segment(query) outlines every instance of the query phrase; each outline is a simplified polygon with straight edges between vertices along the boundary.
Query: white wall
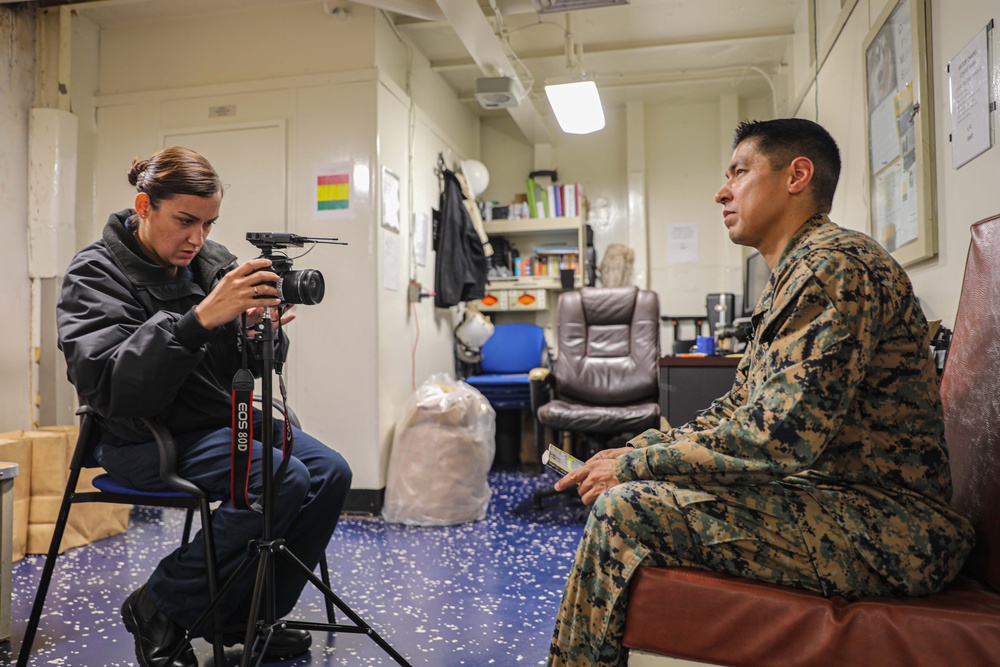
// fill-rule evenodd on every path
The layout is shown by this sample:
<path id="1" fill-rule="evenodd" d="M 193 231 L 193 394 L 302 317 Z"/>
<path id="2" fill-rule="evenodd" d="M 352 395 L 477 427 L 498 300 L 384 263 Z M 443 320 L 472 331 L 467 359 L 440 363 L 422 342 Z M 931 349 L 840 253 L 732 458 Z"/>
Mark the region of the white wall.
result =
<path id="1" fill-rule="evenodd" d="M 454 375 L 453 329 L 459 320 L 458 308 L 436 309 L 431 296 L 413 304 L 406 299 L 410 281 L 416 282 L 422 292 L 433 293 L 435 266 L 432 244 L 432 209 L 438 206 L 440 185 L 434 171 L 439 153 L 452 168 L 463 158 L 478 157 L 479 121 L 458 100 L 456 95 L 430 67 L 430 63 L 393 29 L 380 12 L 376 19 L 377 60 L 379 71 L 377 139 L 379 164 L 393 172 L 400 180 L 401 217 L 399 234 L 378 226 L 379 249 L 388 241 L 398 244 L 398 265 L 381 265 L 378 278 L 378 427 L 383 463 L 387 463 L 396 422 L 403 414 L 408 397 L 430 374 L 445 372 Z M 414 247 L 415 233 L 414 215 L 423 215 L 425 225 L 421 229 L 426 250 L 426 264 L 418 265 Z"/>
<path id="2" fill-rule="evenodd" d="M 372 134 L 368 188 L 377 185 L 379 159 L 406 173 L 403 192 L 415 211 L 427 211 L 436 204 L 437 182 L 430 169 L 439 152 L 454 166 L 463 157 L 480 157 L 492 171 L 486 198 L 509 201 L 533 167 L 535 152 L 507 118 L 490 118 L 479 125 L 420 57 L 400 44 L 379 13 L 354 5 L 352 19 L 341 22 L 327 15 L 318 1 L 189 21 L 181 19 L 99 30 L 87 22 L 84 4 L 74 22 L 73 109 L 80 119 L 81 153 L 77 219 L 78 245 L 95 238 L 108 212 L 132 200 L 122 174 L 133 156 L 154 151 L 158 136 L 149 126 L 212 125 L 208 118 L 170 118 L 152 91 L 170 91 L 175 98 L 238 99 L 241 114 L 279 112 L 259 100 L 264 90 L 295 90 L 295 95 L 281 95 L 281 116 L 289 120 L 290 183 L 323 153 L 322 142 L 338 143 L 321 106 L 329 99 L 336 106 L 344 97 L 343 85 L 368 81 L 371 117 L 348 131 Z M 861 78 L 861 43 L 883 4 L 875 0 L 847 0 L 848 13 L 840 12 L 840 0 L 803 0 L 782 96 L 794 105 L 781 113 L 815 118 L 831 129 L 844 151 L 845 167 L 833 214 L 844 225 L 865 229 L 867 216 L 864 189 L 864 127 Z M 954 321 L 971 224 L 1000 210 L 1000 191 L 993 185 L 1000 166 L 1000 152 L 995 147 L 959 170 L 953 169 L 947 138 L 950 121 L 945 65 L 997 12 L 994 0 L 967 0 L 955 8 L 931 1 L 930 29 L 937 157 L 939 256 L 908 270 L 929 317 Z M 434 370 L 451 368 L 450 334 L 454 313 L 435 311 L 426 300 L 413 310 L 404 305 L 403 294 L 380 295 L 379 234 L 374 225 L 349 232 L 366 261 L 331 268 L 331 297 L 348 299 L 345 309 L 362 338 L 379 339 L 378 318 L 387 317 L 398 325 L 394 351 L 383 363 L 392 369 L 385 400 L 379 395 L 350 419 L 377 423 L 378 438 L 358 445 L 360 451 L 384 451 L 388 413 L 383 407 Z M 684 107 L 647 107 L 647 195 L 664 203 L 648 203 L 651 273 L 661 272 L 664 209 L 707 220 L 706 239 L 716 213 L 710 201 L 721 180 L 719 165 L 695 156 L 691 161 L 699 175 L 667 201 L 661 192 L 677 174 L 676 145 L 722 158 L 728 151 L 724 117 L 715 126 L 698 122 L 700 136 L 681 138 L 656 118 L 684 119 Z M 27 118 L 34 87 L 33 10 L 4 8 L 0 28 L 15 58 L 0 65 L 0 131 L 6 148 L 0 155 L 0 216 L 16 247 L 25 247 Z M 605 197 L 612 221 L 624 213 L 627 199 L 624 109 L 608 109 L 608 129 L 589 138 L 556 139 L 551 152 L 562 180 L 583 182 L 592 198 Z M 5 387 L 0 412 L 5 428 L 27 427 L 30 413 L 30 329 L 18 326 L 0 355 Z M 5 264 L 18 288 L 10 290 L 7 304 L 15 322 L 31 322 L 26 253 L 10 257 Z M 702 305 L 702 297 L 660 286 L 664 313 Z M 114 133 L 133 138 L 127 146 L 94 133 L 93 92 L 99 93 L 100 115 L 114 120 Z M 769 117 L 770 100 L 738 100 L 738 117 Z M 425 268 L 406 263 L 400 281 L 413 277 L 433 289 L 433 261 Z M 812 14 L 816 15 L 821 69 L 815 86 L 810 44 Z M 374 464 L 359 479 L 376 488 L 381 482 L 379 466 Z M 597 243 L 627 242 L 612 223 Z M 366 299 L 379 301 L 378 316 L 351 310 Z M 340 281 L 357 288 L 370 277 L 369 286 L 339 296 Z M 368 363 L 375 364 L 375 346 L 360 342 Z M 408 371 L 418 327 L 416 372 Z M 731 291 L 732 277 L 713 277 Z M 94 192 L 85 174 L 104 184 Z M 411 234 L 409 210 L 401 234 Z M 317 142 L 312 130 L 331 135 Z M 381 128 L 385 117 L 399 127 Z M 289 215 L 299 216 L 297 200 Z"/>
<path id="3" fill-rule="evenodd" d="M 320 306 L 298 306 L 299 317 L 291 329 L 292 353 L 287 370 L 291 400 L 308 430 L 346 455 L 354 470 L 354 489 L 382 489 L 392 430 L 406 397 L 429 373 L 452 370 L 451 334 L 453 313 L 435 310 L 429 299 L 410 309 L 405 290 L 411 276 L 433 290 L 433 251 L 425 268 L 410 264 L 411 206 L 430 217 L 430 207 L 437 204 L 438 183 L 432 171 L 438 150 L 464 157 L 478 149 L 477 123 L 418 54 L 410 54 L 377 11 L 356 5 L 347 21 L 334 20 L 322 11 L 322 2 L 191 19 L 111 26 L 100 29 L 99 92 L 94 99 L 99 140 L 94 155 L 93 225 L 79 246 L 95 238 L 108 213 L 131 204 L 134 194 L 123 177 L 133 156 L 148 155 L 162 145 L 165 134 L 215 137 L 228 132 L 251 133 L 259 126 L 284 127 L 286 156 L 277 173 L 286 173 L 277 196 L 287 200 L 282 213 L 258 220 L 254 210 L 229 225 L 290 230 L 312 236 L 338 236 L 348 247 L 319 247 L 294 266 L 322 270 L 327 282 L 327 295 Z M 349 220 L 314 220 L 313 165 L 352 160 L 355 175 Z M 387 266 L 382 251 L 387 232 L 378 223 L 383 164 L 400 178 L 401 223 L 398 265 Z M 177 40 L 187 46 L 178 66 L 164 57 L 145 64 L 133 53 L 163 48 Z M 236 204 L 234 197 L 247 198 L 245 183 L 231 183 L 223 207 L 219 233 Z M 411 114 L 410 96 L 396 82 L 420 81 Z M 210 107 L 233 106 L 235 114 L 222 118 L 209 117 Z M 274 172 L 273 153 L 260 154 L 260 171 Z M 245 168 L 254 171 L 252 147 Z M 396 275 L 391 290 L 385 284 L 387 275 Z M 234 252 L 247 257 L 247 248 L 233 247 Z M 257 208 L 272 210 L 269 200 Z M 152 45 L 144 35 L 157 34 Z M 224 154 L 216 162 L 232 161 Z"/>
<path id="4" fill-rule="evenodd" d="M 705 294 L 722 291 L 729 241 L 722 224 L 720 207 L 712 200 L 720 184 L 720 110 L 717 101 L 697 104 L 648 106 L 646 110 L 648 205 L 651 287 L 660 294 L 662 315 L 705 315 Z M 668 263 L 668 229 L 677 224 L 694 226 L 698 235 L 698 255 L 696 263 Z"/>
<path id="5" fill-rule="evenodd" d="M 7 248 L 20 249 L 4 253 L 2 277 L 7 287 L 4 292 L 4 320 L 7 333 L 0 348 L 0 377 L 3 381 L 3 390 L 0 394 L 0 431 L 29 429 L 36 425 L 32 424 L 31 349 L 31 287 L 28 275 L 27 230 L 28 206 L 27 202 L 28 120 L 35 89 L 34 12 L 26 8 L 17 9 L 0 5 L 0 41 L 5 55 L 0 60 L 0 144 L 4 145 L 0 153 L 0 225 Z"/>
<path id="6" fill-rule="evenodd" d="M 953 166 L 948 137 L 951 125 L 946 65 L 990 20 L 1000 18 L 1000 8 L 994 0 L 966 0 L 957 7 L 931 1 L 932 63 L 935 117 L 938 227 L 939 254 L 935 261 L 908 271 L 929 318 L 954 322 L 970 237 L 970 224 L 1000 212 L 1000 190 L 997 186 L 997 176 L 1000 172 L 1000 149 L 995 145 L 988 151 L 957 170 Z M 1000 75 L 1000 62 L 995 48 L 991 80 L 995 83 Z M 995 140 L 1000 138 L 1000 112 L 991 113 Z M 877 15 L 873 10 L 872 19 Z"/>
<path id="7" fill-rule="evenodd" d="M 600 259 L 609 243 L 629 244 L 626 154 L 626 116 L 624 108 L 610 108 L 606 110 L 606 126 L 602 131 L 587 135 L 558 135 L 551 145 L 551 164 L 536 164 L 534 150 L 508 118 L 490 118 L 482 121 L 482 159 L 491 172 L 490 184 L 482 198 L 506 204 L 511 202 L 515 194 L 526 192 L 525 181 L 532 170 L 557 170 L 560 183 L 581 183 L 590 206 L 589 222 L 594 230 L 594 242 Z"/>
<path id="8" fill-rule="evenodd" d="M 730 244 L 722 226 L 719 206 L 713 202 L 731 155 L 732 132 L 742 118 L 771 118 L 771 98 L 747 99 L 730 96 L 704 103 L 645 104 L 642 155 L 630 157 L 645 173 L 645 192 L 634 193 L 646 197 L 646 239 L 633 239 L 628 220 L 629 186 L 627 144 L 629 129 L 624 108 L 606 108 L 607 126 L 600 132 L 583 136 L 558 135 L 551 148 L 554 164 L 536 167 L 558 169 L 561 182 L 583 182 L 590 205 L 589 221 L 594 231 L 599 262 L 609 242 L 637 247 L 648 245 L 648 286 L 659 294 L 663 315 L 705 315 L 706 293 L 741 291 L 743 250 Z M 509 120 L 492 118 L 483 121 L 482 158 L 490 170 L 492 179 L 484 198 L 508 203 L 515 193 L 523 192 L 526 175 L 533 167 L 534 152 Z M 667 232 L 670 224 L 696 224 L 699 234 L 699 262 L 692 264 L 667 264 Z M 661 348 L 669 351 L 672 340 L 669 328 L 665 328 Z M 684 337 L 693 337 L 690 325 L 681 332 Z"/>
<path id="9" fill-rule="evenodd" d="M 722 171 L 712 157 L 729 151 L 724 120 L 718 127 L 676 104 L 646 107 L 648 226 L 651 284 L 660 294 L 664 314 L 696 314 L 704 311 L 704 294 L 713 291 L 733 291 L 733 255 L 728 254 L 721 273 L 709 267 L 716 260 L 710 250 L 723 248 L 712 231 L 717 212 L 710 200 L 721 181 Z M 794 38 L 790 40 L 789 65 L 781 96 L 793 105 L 778 114 L 813 118 L 828 128 L 842 148 L 844 167 L 833 209 L 833 219 L 847 227 L 867 230 L 862 52 L 864 37 L 885 5 L 877 0 L 803 0 Z M 994 147 L 959 170 L 953 169 L 948 139 L 950 120 L 945 64 L 998 13 L 995 1 L 970 0 L 952 8 L 930 1 L 931 65 L 935 122 L 939 256 L 907 269 L 929 318 L 952 324 L 958 302 L 971 224 L 1000 210 L 1000 191 L 993 185 L 1000 170 L 1000 149 Z M 519 140 L 506 123 L 490 120 L 483 123 L 483 160 L 492 171 L 488 198 L 504 201 L 512 195 L 506 190 L 519 185 L 532 148 Z M 602 166 L 616 163 L 614 146 L 625 143 L 623 127 L 610 123 L 603 133 L 611 152 L 581 154 L 565 149 L 561 137 L 553 147 L 562 180 L 618 183 L 624 198 L 624 172 L 607 177 Z M 668 280 L 664 239 L 668 222 L 699 221 L 706 264 L 681 273 L 679 280 Z M 740 100 L 738 118 L 770 118 L 770 100 Z M 718 118 L 711 102 L 701 110 Z M 672 123 L 687 130 L 683 136 L 668 125 Z M 993 119 L 995 130 L 1000 124 L 996 111 Z M 703 283 L 705 287 L 691 288 L 691 282 Z M 573 154 L 572 166 L 562 157 Z M 687 187 L 676 187 L 680 178 Z"/>
<path id="10" fill-rule="evenodd" d="M 354 70 L 373 66 L 375 43 L 371 33 L 374 11 L 368 8 L 352 6 L 350 19 L 341 20 L 330 15 L 319 1 L 284 4 L 255 11 L 233 11 L 203 16 L 193 19 L 182 16 L 161 19 L 141 24 L 118 25 L 101 31 L 100 88 L 102 94 L 109 94 L 272 79 L 291 76 Z M 86 16 L 86 6 L 77 9 Z"/>
<path id="11" fill-rule="evenodd" d="M 1000 172 L 1000 150 L 995 146 L 958 170 L 953 167 L 948 139 L 951 121 L 946 65 L 991 19 L 998 18 L 998 6 L 994 0 L 968 0 L 954 5 L 930 1 L 930 21 L 932 97 L 936 154 L 938 241 L 938 257 L 906 268 L 929 319 L 942 319 L 949 326 L 954 323 L 970 235 L 969 226 L 978 220 L 1000 212 L 1000 191 L 996 186 L 996 174 Z M 867 231 L 867 201 L 865 191 L 865 157 L 862 47 L 866 35 L 885 5 L 878 0 L 859 0 L 845 3 L 850 14 L 839 35 L 827 32 L 828 41 L 837 37 L 819 73 L 818 88 L 809 88 L 792 114 L 815 119 L 828 128 L 840 144 L 844 161 L 844 168 L 834 204 L 833 218 L 843 225 Z M 992 115 L 995 131 L 999 124 L 995 111 Z M 794 70 L 800 71 L 802 63 L 795 61 Z M 997 66 L 994 62 L 993 78 L 997 76 Z"/>

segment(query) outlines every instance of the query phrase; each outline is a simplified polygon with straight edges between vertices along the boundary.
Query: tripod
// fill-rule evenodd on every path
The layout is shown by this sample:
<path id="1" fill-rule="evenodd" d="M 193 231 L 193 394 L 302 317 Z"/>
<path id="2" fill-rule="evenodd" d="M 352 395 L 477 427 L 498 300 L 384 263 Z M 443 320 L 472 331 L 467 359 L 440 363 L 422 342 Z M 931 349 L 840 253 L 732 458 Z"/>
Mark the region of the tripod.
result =
<path id="1" fill-rule="evenodd" d="M 244 639 L 241 667 L 248 667 L 257 643 L 260 645 L 256 666 L 263 661 L 266 649 L 274 632 L 283 628 L 366 634 L 401 667 L 412 666 L 397 652 L 287 548 L 283 539 L 273 537 L 273 490 L 274 474 L 272 453 L 273 437 L 273 419 L 272 410 L 275 337 L 270 308 L 264 308 L 263 329 L 259 334 L 262 368 L 262 494 L 262 537 L 250 541 L 246 554 L 233 573 L 188 631 L 188 639 L 198 636 L 198 631 L 237 581 L 250 569 L 254 560 L 258 560 L 249 616 Z M 279 555 L 296 568 L 315 586 L 322 592 L 327 601 L 336 606 L 354 625 L 276 620 L 274 566 Z M 183 647 L 179 644 L 167 663 L 178 658 Z"/>

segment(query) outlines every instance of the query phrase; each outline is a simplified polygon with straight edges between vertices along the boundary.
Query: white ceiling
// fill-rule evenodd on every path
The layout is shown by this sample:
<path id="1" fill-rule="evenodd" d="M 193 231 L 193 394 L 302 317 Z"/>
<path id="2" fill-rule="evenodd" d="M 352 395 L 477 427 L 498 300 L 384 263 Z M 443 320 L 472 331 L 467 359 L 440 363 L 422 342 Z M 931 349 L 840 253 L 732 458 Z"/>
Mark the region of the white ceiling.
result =
<path id="1" fill-rule="evenodd" d="M 510 113 L 530 138 L 532 118 L 553 130 L 543 91 L 545 80 L 567 76 L 567 42 L 582 48 L 582 69 L 597 82 L 605 109 L 624 105 L 627 101 L 661 102 L 703 101 L 731 93 L 746 97 L 772 97 L 771 87 L 785 62 L 801 0 L 633 0 L 627 5 L 542 14 L 536 12 L 531 0 L 477 0 L 432 0 L 356 0 L 361 3 L 383 9 L 401 34 L 407 37 L 472 110 L 483 116 Z M 314 4 L 319 0 L 104 0 L 76 5 L 80 12 L 100 25 L 138 20 L 240 10 L 260 6 Z M 530 93 L 518 111 L 488 111 L 481 108 L 474 96 L 477 77 L 516 74 Z M 324 3 L 329 11 L 351 9 L 349 0 L 334 0 Z M 67 4 L 61 0 L 38 0 L 41 5 Z"/>
<path id="2" fill-rule="evenodd" d="M 480 0 L 479 14 L 486 17 L 494 44 L 462 36 L 466 26 L 454 18 L 453 6 L 468 7 L 476 0 L 356 0 L 365 4 L 399 10 L 390 14 L 402 34 L 409 38 L 465 103 L 482 115 L 505 113 L 481 109 L 474 96 L 476 78 L 516 73 L 530 91 L 526 101 L 549 135 L 560 132 L 555 127 L 542 90 L 546 80 L 568 76 L 567 42 L 582 48 L 582 70 L 597 82 L 605 109 L 624 106 L 629 101 L 680 103 L 716 99 L 725 93 L 773 100 L 772 91 L 788 53 L 801 0 L 631 0 L 631 4 L 557 13 L 537 14 L 531 0 Z M 510 68 L 483 66 L 491 61 L 487 53 L 499 44 L 507 50 Z M 524 120 L 511 112 L 525 134 L 536 141 L 545 139 Z M 421 19 L 439 6 L 448 20 Z"/>

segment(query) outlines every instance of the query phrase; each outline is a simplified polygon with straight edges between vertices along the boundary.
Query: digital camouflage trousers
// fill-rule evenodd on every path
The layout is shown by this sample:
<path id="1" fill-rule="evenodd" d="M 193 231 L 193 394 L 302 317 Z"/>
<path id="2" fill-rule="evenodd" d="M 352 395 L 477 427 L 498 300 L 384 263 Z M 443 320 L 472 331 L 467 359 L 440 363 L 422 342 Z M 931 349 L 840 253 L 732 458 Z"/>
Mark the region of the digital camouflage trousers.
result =
<path id="1" fill-rule="evenodd" d="M 683 489 L 667 482 L 638 481 L 619 484 L 600 496 L 591 512 L 568 579 L 555 626 L 548 664 L 553 667 L 625 667 L 628 653 L 622 646 L 629 579 L 640 565 L 694 567 L 821 592 L 823 588 L 794 517 L 800 508 L 795 493 L 777 485 Z M 878 576 L 850 557 L 850 544 L 832 545 L 835 552 L 843 548 L 846 581 L 869 590 L 879 588 Z M 664 632 L 669 632 L 670 616 L 679 610 L 663 609 Z"/>

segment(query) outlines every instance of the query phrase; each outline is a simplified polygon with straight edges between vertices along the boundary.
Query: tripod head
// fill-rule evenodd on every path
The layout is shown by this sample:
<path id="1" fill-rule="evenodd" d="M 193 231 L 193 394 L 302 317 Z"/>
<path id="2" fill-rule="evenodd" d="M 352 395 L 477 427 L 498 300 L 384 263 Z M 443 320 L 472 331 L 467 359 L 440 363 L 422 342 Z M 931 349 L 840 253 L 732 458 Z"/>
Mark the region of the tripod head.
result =
<path id="1" fill-rule="evenodd" d="M 325 293 L 325 282 L 321 273 L 314 269 L 292 271 L 293 258 L 280 251 L 290 247 L 302 247 L 306 244 L 325 244 L 348 245 L 335 238 L 321 237 L 308 237 L 286 232 L 247 232 L 246 239 L 262 251 L 260 257 L 271 259 L 271 270 L 280 277 L 275 285 L 283 302 L 287 304 L 300 304 L 315 305 L 321 301 Z"/>
<path id="2" fill-rule="evenodd" d="M 262 256 L 270 257 L 273 250 L 291 247 L 303 247 L 306 243 L 317 244 L 347 245 L 346 241 L 341 243 L 338 238 L 330 237 L 309 237 L 287 232 L 248 232 L 245 239 L 261 250 Z"/>

